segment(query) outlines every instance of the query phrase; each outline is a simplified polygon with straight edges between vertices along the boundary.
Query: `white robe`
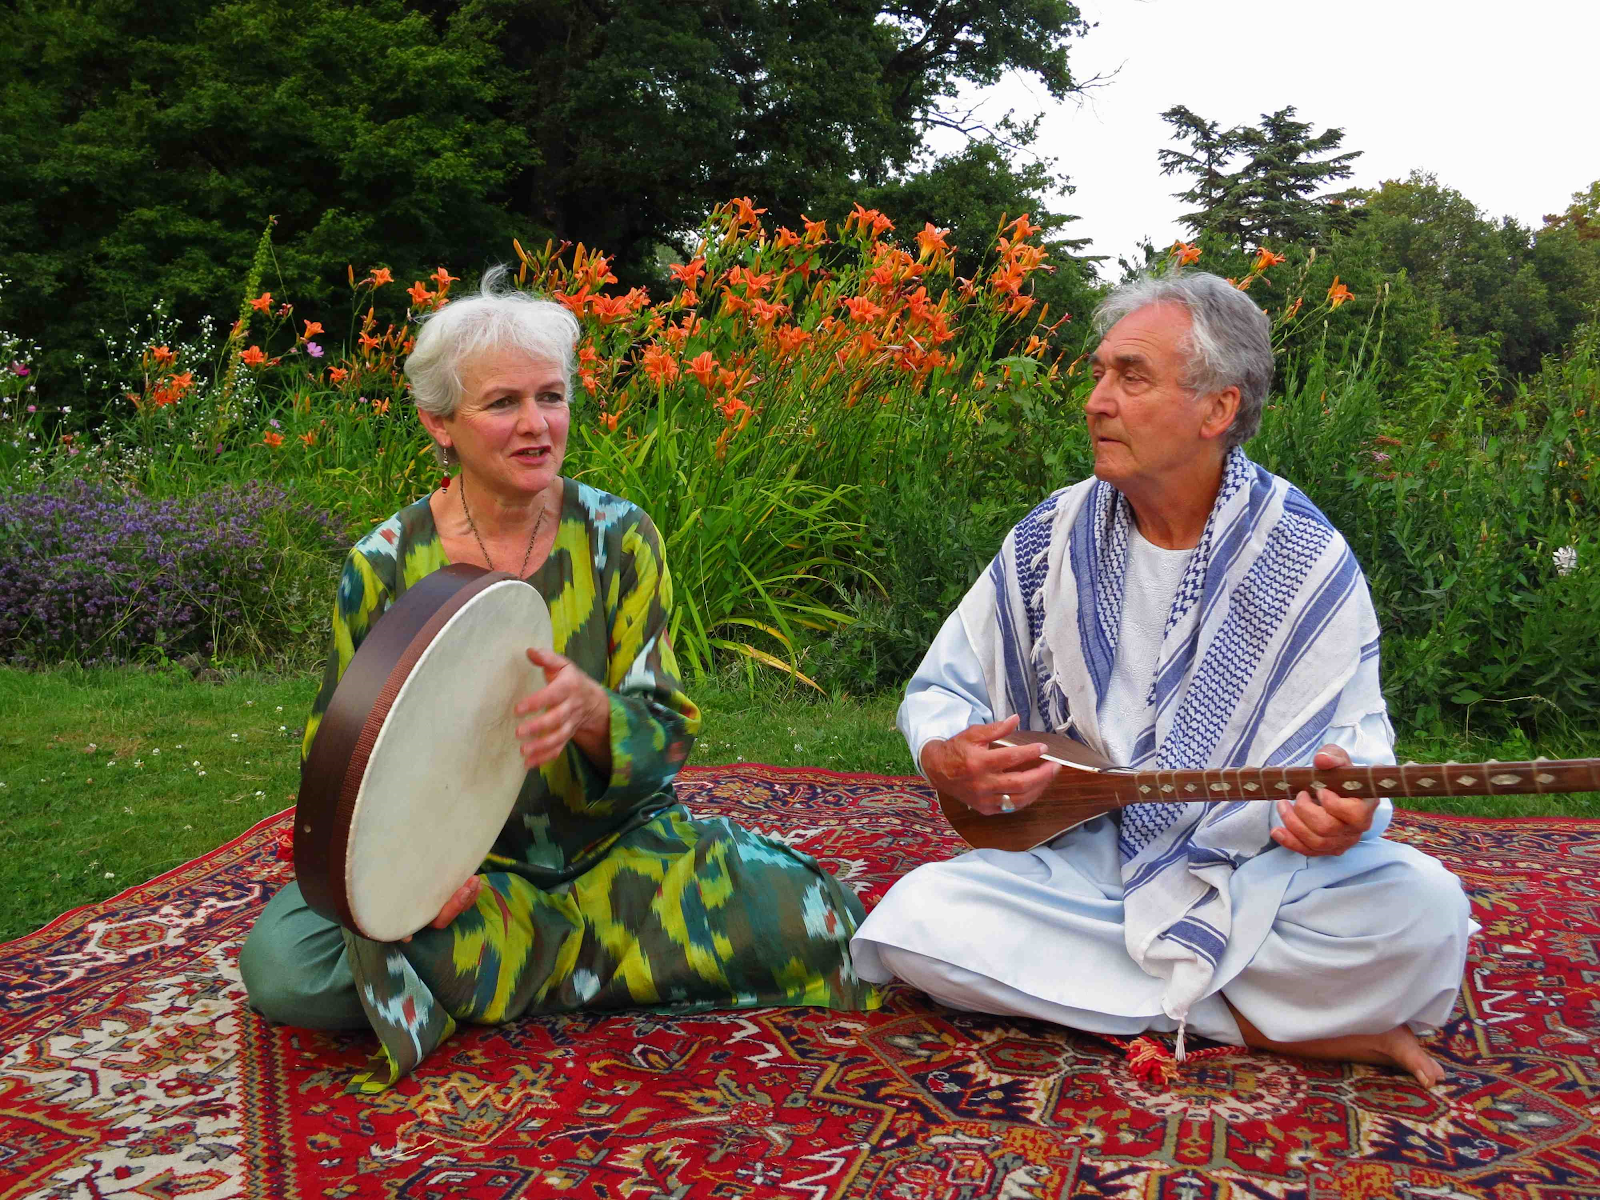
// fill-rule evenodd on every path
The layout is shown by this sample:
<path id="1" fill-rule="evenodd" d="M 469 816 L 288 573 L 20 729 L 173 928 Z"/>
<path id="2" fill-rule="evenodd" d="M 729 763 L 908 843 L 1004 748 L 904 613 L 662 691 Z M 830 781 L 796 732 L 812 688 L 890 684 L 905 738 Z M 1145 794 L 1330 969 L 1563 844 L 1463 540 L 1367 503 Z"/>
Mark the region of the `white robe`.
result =
<path id="1" fill-rule="evenodd" d="M 1187 1011 L 1188 1028 L 1203 1036 L 1237 1045 L 1243 1040 L 1222 995 L 1267 1036 L 1282 1041 L 1386 1031 L 1402 1023 L 1424 1035 L 1444 1025 L 1459 990 L 1470 927 L 1467 904 L 1457 879 L 1427 855 L 1381 837 L 1393 811 L 1384 799 L 1364 839 L 1342 855 L 1309 859 L 1279 846 L 1244 863 L 1230 880 L 1233 931 L 1205 995 Z M 1148 1030 L 1172 1032 L 1179 1024 L 1162 1010 L 1163 980 L 1140 969 L 1125 945 L 1117 824 L 1102 817 L 1028 852 L 979 851 L 919 868 L 897 883 L 860 928 L 851 945 L 856 972 L 875 983 L 900 978 L 954 1008 L 1042 1019 L 1092 1032 L 1129 1036 Z M 958 611 L 946 621 L 907 690 L 898 721 L 919 767 L 924 744 L 994 718 L 983 670 Z M 1164 616 L 1184 569 L 1182 557 L 1150 546 L 1136 535 L 1129 541 L 1128 600 L 1122 612 L 1117 654 L 1119 666 L 1134 664 L 1120 684 L 1114 675 L 1101 732 L 1114 756 L 1126 761 L 1130 725 L 1116 721 L 1119 692 L 1130 691 L 1130 712 L 1141 705 L 1136 683 L 1155 662 Z M 1344 747 L 1356 763 L 1392 763 L 1391 726 L 1381 711 L 1329 729 L 1324 740 Z M 1375 681 L 1362 677 L 1348 687 L 1370 689 Z"/>

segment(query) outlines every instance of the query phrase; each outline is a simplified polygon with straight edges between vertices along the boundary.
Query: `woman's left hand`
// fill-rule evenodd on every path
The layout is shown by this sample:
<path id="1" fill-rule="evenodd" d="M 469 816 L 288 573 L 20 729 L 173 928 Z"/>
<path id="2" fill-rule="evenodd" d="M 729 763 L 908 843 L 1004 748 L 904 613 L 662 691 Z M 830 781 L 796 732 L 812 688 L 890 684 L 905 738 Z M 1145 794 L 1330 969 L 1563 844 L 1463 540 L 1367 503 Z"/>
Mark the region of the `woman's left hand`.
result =
<path id="1" fill-rule="evenodd" d="M 576 741 L 590 761 L 605 771 L 610 769 L 610 698 L 606 690 L 569 659 L 549 651 L 528 649 L 528 660 L 545 672 L 546 686 L 516 704 L 514 712 L 519 716 L 537 714 L 518 725 L 516 732 L 525 764 L 531 771 L 558 758 L 570 741 Z"/>

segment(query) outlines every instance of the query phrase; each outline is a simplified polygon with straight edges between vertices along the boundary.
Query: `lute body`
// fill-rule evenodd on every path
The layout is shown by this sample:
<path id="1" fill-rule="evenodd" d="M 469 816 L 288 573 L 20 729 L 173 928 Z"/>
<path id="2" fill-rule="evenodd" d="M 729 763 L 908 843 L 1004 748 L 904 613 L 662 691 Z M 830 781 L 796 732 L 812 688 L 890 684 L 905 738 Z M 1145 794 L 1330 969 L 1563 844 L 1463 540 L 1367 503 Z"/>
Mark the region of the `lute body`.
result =
<path id="1" fill-rule="evenodd" d="M 1057 734 L 1019 731 L 995 742 L 1003 746 L 1043 744 L 1045 760 L 1061 763 L 1064 768 L 1039 800 L 1012 814 L 985 815 L 940 792 L 939 805 L 956 833 L 972 847 L 1017 851 L 1037 846 L 1086 821 L 1137 803 L 1162 802 L 1274 800 L 1325 787 L 1343 795 L 1359 797 L 1399 797 L 1562 793 L 1600 790 L 1600 759 L 1464 764 L 1420 764 L 1344 767 L 1328 772 L 1309 767 L 1256 768 L 1252 767 L 1170 771 L 1136 771 L 1115 766 L 1073 740 Z"/>

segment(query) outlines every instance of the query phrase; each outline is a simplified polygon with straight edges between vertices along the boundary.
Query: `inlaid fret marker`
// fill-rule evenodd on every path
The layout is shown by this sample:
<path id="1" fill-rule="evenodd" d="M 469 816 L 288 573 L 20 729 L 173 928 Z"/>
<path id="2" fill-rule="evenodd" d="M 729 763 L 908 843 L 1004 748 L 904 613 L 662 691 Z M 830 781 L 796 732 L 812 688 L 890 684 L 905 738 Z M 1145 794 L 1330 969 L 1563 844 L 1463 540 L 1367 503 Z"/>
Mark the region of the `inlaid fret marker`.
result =
<path id="1" fill-rule="evenodd" d="M 1503 773 L 1489 777 L 1489 782 L 1497 786 L 1511 786 L 1519 782 L 1519 776 L 1511 773 Z"/>
<path id="2" fill-rule="evenodd" d="M 1458 777 L 1456 781 L 1458 785 L 1470 787 L 1477 783 L 1476 777 L 1469 775 L 1463 775 Z"/>
<path id="3" fill-rule="evenodd" d="M 1416 781 L 1419 786 L 1429 788 L 1433 787 L 1437 781 L 1433 777 L 1425 776 L 1420 778 Z"/>
<path id="4" fill-rule="evenodd" d="M 1225 789 L 1225 785 L 1221 783 L 1212 783 L 1209 788 L 1214 792 L 1223 792 Z"/>
<path id="5" fill-rule="evenodd" d="M 1347 792 L 1357 790 L 1362 786 L 1359 781 L 1351 780 L 1346 780 L 1343 785 L 1343 790 Z"/>
<path id="6" fill-rule="evenodd" d="M 1379 786 L 1386 789 L 1396 786 L 1397 781 L 1391 778 L 1386 778 L 1379 781 Z"/>

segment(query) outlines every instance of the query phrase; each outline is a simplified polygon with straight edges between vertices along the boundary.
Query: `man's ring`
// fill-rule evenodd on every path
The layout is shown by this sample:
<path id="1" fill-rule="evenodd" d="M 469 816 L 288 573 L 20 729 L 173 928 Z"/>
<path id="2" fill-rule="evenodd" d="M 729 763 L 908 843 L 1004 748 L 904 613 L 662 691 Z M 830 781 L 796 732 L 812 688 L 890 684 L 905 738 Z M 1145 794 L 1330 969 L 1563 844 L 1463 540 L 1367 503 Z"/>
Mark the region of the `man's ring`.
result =
<path id="1" fill-rule="evenodd" d="M 1015 811 L 1015 807 L 1009 794 L 1002 793 L 1001 800 L 1000 811 L 1003 813 L 1011 813 Z"/>

